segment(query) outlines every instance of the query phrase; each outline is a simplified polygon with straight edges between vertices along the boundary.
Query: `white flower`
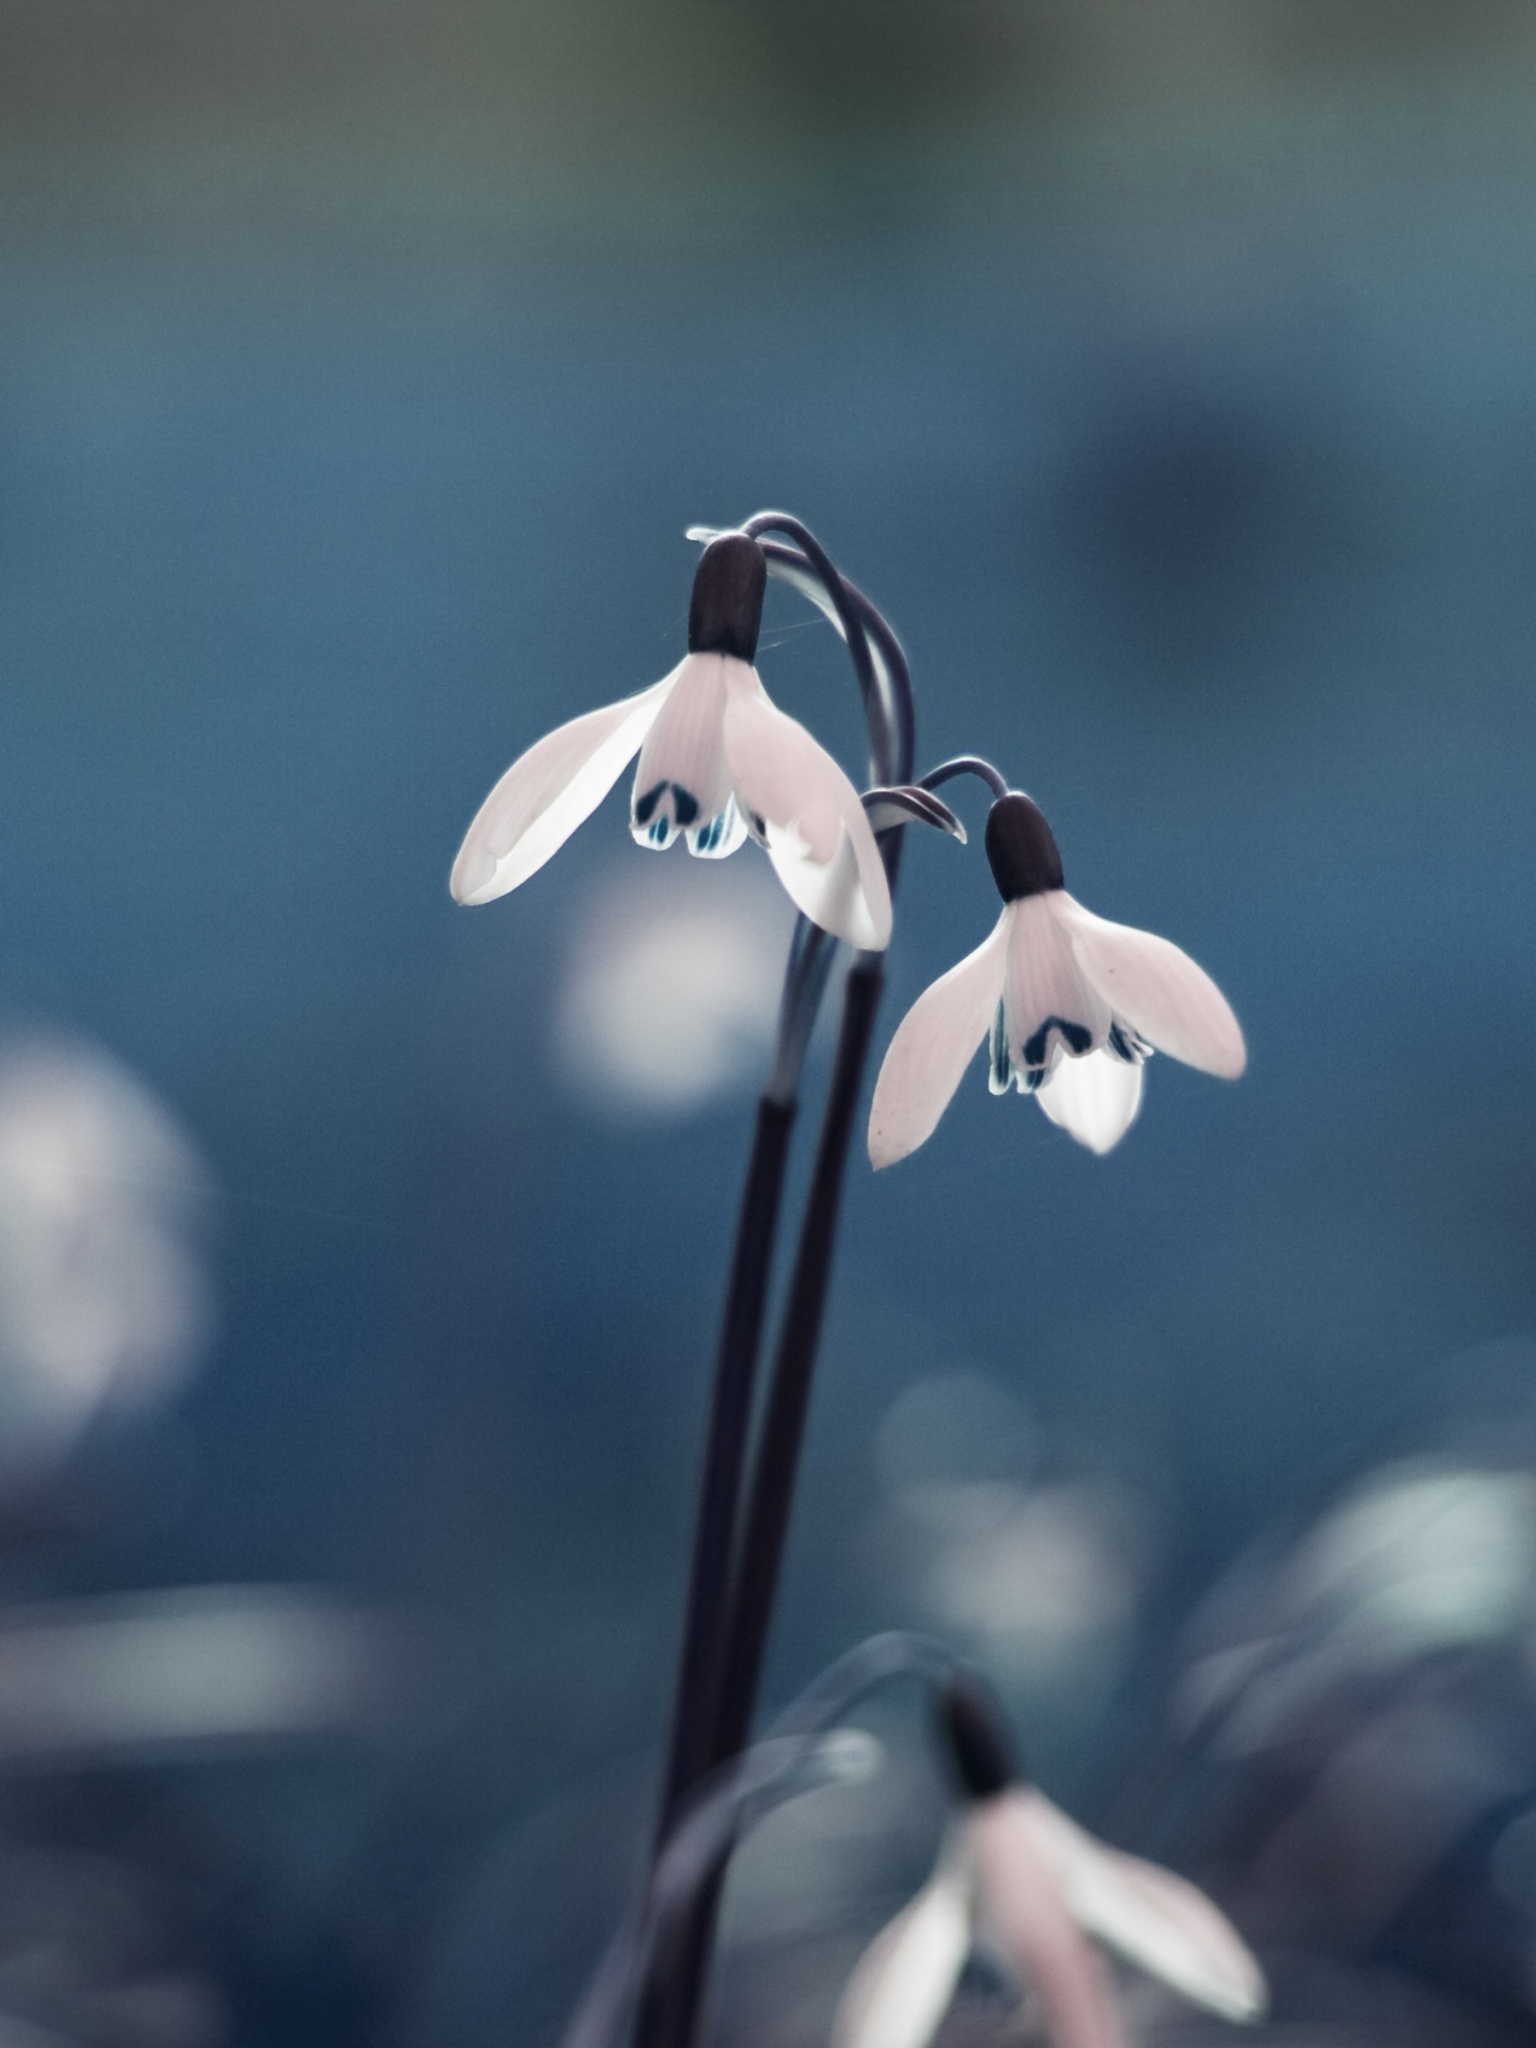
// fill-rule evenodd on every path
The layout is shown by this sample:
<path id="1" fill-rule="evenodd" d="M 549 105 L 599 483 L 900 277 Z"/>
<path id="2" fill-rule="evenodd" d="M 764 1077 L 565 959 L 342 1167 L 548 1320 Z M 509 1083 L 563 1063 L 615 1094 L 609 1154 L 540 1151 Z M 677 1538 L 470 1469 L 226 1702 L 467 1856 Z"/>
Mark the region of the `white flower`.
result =
<path id="1" fill-rule="evenodd" d="M 969 1954 L 978 1947 L 1002 1965 L 1021 1991 L 1033 1992 L 1055 2048 L 1124 2048 L 1125 2032 L 1091 1936 L 1193 2002 L 1232 2021 L 1254 2021 L 1266 2006 L 1266 1989 L 1258 1964 L 1225 1917 L 1197 1888 L 1158 1866 L 1111 1849 L 1087 1833 L 1033 1787 L 1012 1783 L 971 1803 L 949 1832 L 929 1882 L 866 1950 L 846 1990 L 833 2026 L 832 2048 L 925 2048 L 940 2027 Z"/>
<path id="2" fill-rule="evenodd" d="M 859 796 L 840 767 L 800 724 L 772 705 L 753 666 L 766 576 L 763 552 L 748 535 L 729 532 L 710 542 L 700 560 L 690 609 L 688 654 L 665 679 L 639 694 L 570 721 L 523 753 L 492 790 L 469 829 L 452 871 L 450 890 L 461 904 L 487 903 L 529 879 L 596 808 L 638 750 L 640 756 L 632 803 L 632 832 L 641 845 L 662 850 L 681 834 L 695 856 L 726 857 L 750 834 L 763 845 L 789 896 L 810 920 L 860 949 L 883 949 L 890 939 L 891 905 L 886 875 Z"/>
<path id="3" fill-rule="evenodd" d="M 1216 985 L 1187 955 L 1163 938 L 1096 917 L 1065 891 L 1059 854 L 1045 818 L 1027 796 L 1012 790 L 992 804 L 985 844 L 1005 906 L 989 939 L 925 991 L 902 1021 L 889 1047 L 876 1084 L 869 1127 L 869 1152 L 877 1169 L 908 1155 L 931 1135 L 981 1040 L 991 1028 L 990 1086 L 999 1094 L 1015 1082 L 1055 1122 L 1096 1153 L 1108 1152 L 1125 1133 L 1140 1107 L 1143 1061 L 1154 1048 L 1211 1073 L 1234 1079 L 1243 1071 L 1247 1055 L 1238 1022 Z"/>

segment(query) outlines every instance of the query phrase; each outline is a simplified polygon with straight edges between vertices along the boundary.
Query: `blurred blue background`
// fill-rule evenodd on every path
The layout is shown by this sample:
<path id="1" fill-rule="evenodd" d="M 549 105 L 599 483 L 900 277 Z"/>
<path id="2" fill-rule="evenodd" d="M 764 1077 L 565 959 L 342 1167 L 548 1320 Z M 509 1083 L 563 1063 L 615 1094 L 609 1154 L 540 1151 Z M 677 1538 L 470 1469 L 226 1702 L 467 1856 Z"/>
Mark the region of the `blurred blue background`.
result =
<path id="1" fill-rule="evenodd" d="M 4 0 L 0 7 L 0 824 L 7 889 L 0 982 L 24 1111 L 43 1055 L 139 1118 L 123 1164 L 75 1163 L 82 1203 L 109 1182 L 172 1261 L 147 1338 L 114 1336 L 137 1282 L 102 1282 L 108 1336 L 75 1357 L 12 1345 L 17 1443 L 0 1461 L 13 1603 L 228 1585 L 322 1588 L 383 1631 L 391 1705 L 249 1748 L 30 1768 L 0 1800 L 15 1855 L 62 1856 L 144 1897 L 185 2002 L 148 2037 L 176 2043 L 550 2039 L 626 1874 L 663 1728 L 709 1355 L 786 923 L 755 848 L 721 870 L 631 848 L 620 793 L 528 888 L 483 911 L 454 908 L 445 875 L 468 818 L 508 760 L 555 722 L 653 682 L 681 653 L 696 522 L 791 508 L 898 624 L 917 675 L 921 759 L 978 748 L 1045 806 L 1074 891 L 1099 913 L 1167 933 L 1215 973 L 1245 1023 L 1252 1063 L 1236 1088 L 1155 1060 L 1139 1125 L 1102 1161 L 972 1073 L 928 1148 L 878 1179 L 856 1158 L 770 1691 L 778 1699 L 862 1632 L 899 1622 L 945 1630 L 995 1670 L 1045 1779 L 1093 1820 L 1161 1706 L 1182 1615 L 1249 1546 L 1305 1519 L 1390 1450 L 1435 1451 L 1536 1317 L 1532 909 L 1536 475 L 1536 17 L 1520 3 L 807 4 Z M 882 1030 L 995 916 L 976 836 L 908 847 Z M 858 708 L 833 634 L 777 591 L 759 664 L 771 691 L 857 767 Z M 694 936 L 720 969 L 680 1012 L 652 993 Z"/>

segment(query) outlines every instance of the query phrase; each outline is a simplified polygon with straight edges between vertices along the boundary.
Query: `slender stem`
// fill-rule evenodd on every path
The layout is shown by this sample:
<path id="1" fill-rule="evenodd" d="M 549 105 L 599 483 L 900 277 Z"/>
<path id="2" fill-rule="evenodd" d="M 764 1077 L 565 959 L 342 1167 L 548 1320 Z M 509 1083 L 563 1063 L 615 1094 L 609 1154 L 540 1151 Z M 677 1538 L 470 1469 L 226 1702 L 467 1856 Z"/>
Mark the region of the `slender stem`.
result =
<path id="1" fill-rule="evenodd" d="M 692 1597 L 676 1703 L 661 1836 L 697 1775 L 700 1755 L 707 1769 L 741 1750 L 750 1724 L 788 1527 L 832 1259 L 843 1175 L 882 979 L 880 954 L 862 954 L 849 972 L 838 1048 L 744 1527 L 728 1618 L 720 1613 L 721 1581 L 731 1555 L 714 1537 L 737 1503 L 761 1320 L 762 1293 L 758 1292 L 749 1350 L 733 1354 L 731 1388 L 724 1388 L 727 1353 L 723 1336 L 714 1412 L 723 1416 L 720 1479 L 706 1469 L 694 1558 L 698 1608 Z M 794 581 L 834 616 L 854 661 L 869 723 L 873 780 L 881 784 L 909 779 L 915 742 L 910 676 L 900 643 L 874 606 L 845 583 L 810 531 L 788 515 L 763 512 L 743 528 L 757 537 L 771 528 L 790 534 L 797 548 L 760 541 L 771 562 L 789 557 Z M 642 2048 L 686 2048 L 695 2032 L 703 2000 L 725 1859 L 687 1921 L 673 1960 L 648 1980 L 635 2035 Z M 899 827 L 878 836 L 882 855 L 893 889 L 904 833 Z M 765 1287 L 776 1208 L 750 1262 Z M 796 957 L 792 955 L 780 1035 L 782 1047 Z M 733 1273 L 728 1329 L 737 1291 Z"/>
<path id="2" fill-rule="evenodd" d="M 829 937 L 802 917 L 797 923 L 785 975 L 776 1049 L 767 1087 L 759 1102 L 754 1142 L 743 1192 L 716 1361 L 695 1523 L 688 1591 L 656 1837 L 658 1848 L 665 1839 L 690 1788 L 709 1766 L 710 1737 L 727 1614 L 730 1576 L 768 1284 L 800 1074 L 835 947 Z"/>
<path id="3" fill-rule="evenodd" d="M 813 560 L 803 549 L 758 537 L 771 572 L 796 588 L 827 615 L 849 645 L 867 702 L 872 689 L 879 703 L 880 726 L 871 721 L 872 781 L 878 784 L 910 780 L 915 751 L 915 723 L 909 670 L 901 643 L 879 610 L 857 585 L 840 576 L 840 603 L 831 597 Z M 872 674 L 867 682 L 849 622 L 854 620 L 867 638 Z M 780 515 L 761 515 L 788 530 L 804 531 L 799 522 L 780 519 Z"/>
<path id="4" fill-rule="evenodd" d="M 839 1040 L 775 1363 L 746 1506 L 714 1730 L 712 1763 L 718 1765 L 743 1748 L 749 1733 L 786 1542 L 835 1246 L 836 1229 L 850 1141 L 883 978 L 883 954 L 860 954 L 848 974 Z M 838 617 L 854 613 L 877 650 L 888 713 L 883 736 L 887 751 L 874 747 L 876 771 L 898 781 L 910 778 L 915 741 L 910 674 L 901 645 L 878 609 L 844 578 Z M 881 851 L 893 893 L 905 834 L 899 827 L 881 835 Z M 802 529 L 793 534 L 810 555 Z"/>
<path id="5" fill-rule="evenodd" d="M 829 1734 L 808 1728 L 769 1738 L 698 1793 L 653 1862 L 647 1884 L 608 1949 L 562 2039 L 561 2048 L 619 2048 L 629 2037 L 633 2007 L 652 1974 L 666 1970 L 679 1937 L 685 1939 L 692 1908 L 702 1892 L 714 1886 L 740 1837 L 783 1801 L 822 1785 L 866 1779 L 876 1759 L 879 1746 L 849 1731 Z"/>
<path id="6" fill-rule="evenodd" d="M 758 1112 L 757 1130 L 744 1188 L 716 1362 L 689 1573 L 689 1582 L 656 1837 L 663 1844 L 686 1793 L 712 1761 L 710 1731 L 718 1697 L 731 1568 L 763 1321 L 789 1141 L 803 1063 L 832 958 L 832 940 L 802 917 L 797 924 L 785 977 L 774 1060 Z M 776 527 L 798 542 L 796 557 L 817 579 L 821 601 L 830 605 L 851 651 L 870 727 L 872 755 L 883 767 L 888 751 L 890 681 L 872 653 L 864 625 L 830 559 L 807 527 L 790 515 L 765 511 L 742 529 L 755 534 Z"/>
<path id="7" fill-rule="evenodd" d="M 936 767 L 919 779 L 919 787 L 934 791 L 946 782 L 962 775 L 972 775 L 986 784 L 995 799 L 1008 793 L 1008 785 L 1005 777 L 990 763 L 978 756 L 964 755 L 950 759 Z"/>
<path id="8" fill-rule="evenodd" d="M 877 958 L 857 963 L 849 972 L 838 1049 L 748 1498 L 710 1763 L 718 1764 L 742 1749 L 749 1731 L 789 1525 L 831 1271 L 844 1174 L 883 975 Z"/>
<path id="9" fill-rule="evenodd" d="M 708 1763 L 717 1767 L 742 1751 L 749 1732 L 788 1532 L 833 1256 L 844 1172 L 882 980 L 881 955 L 861 955 L 848 975 L 837 1054 L 753 1473 L 720 1673 Z M 726 1867 L 725 1860 L 701 1889 L 671 1963 L 647 1987 L 636 2037 L 641 2048 L 691 2048 L 702 2013 Z M 886 852 L 889 866 L 900 843 L 900 832 Z"/>
<path id="10" fill-rule="evenodd" d="M 797 920 L 784 979 L 775 1051 L 764 1093 L 767 1099 L 791 1105 L 796 1099 L 810 1040 L 838 943 L 828 933 L 801 915 Z"/>
<path id="11" fill-rule="evenodd" d="M 828 935 L 800 919 L 786 970 L 774 1061 L 759 1109 L 756 1138 L 745 1184 L 716 1361 L 657 1834 L 663 1842 L 688 1789 L 712 1760 L 710 1730 L 718 1698 L 729 1584 L 762 1326 L 789 1139 L 803 1062 L 834 950 Z M 876 659 L 861 615 L 834 565 L 809 529 L 790 515 L 765 511 L 746 524 L 754 535 L 772 528 L 789 533 L 798 545 L 792 552 L 817 601 L 830 608 L 851 651 L 869 723 L 872 757 L 878 774 L 895 766 L 891 753 L 892 726 L 910 726 L 909 697 L 892 690 L 890 655 Z M 887 640 L 894 639 L 884 621 L 861 599 Z M 897 647 L 898 672 L 907 683 Z"/>
<path id="12" fill-rule="evenodd" d="M 912 1678 L 932 1693 L 949 1684 L 966 1668 L 943 1644 L 913 1632 L 891 1631 L 867 1640 L 837 1660 L 795 1699 L 751 1750 L 695 1789 L 624 1923 L 613 1938 L 562 2040 L 561 2048 L 618 2048 L 634 2002 L 661 1954 L 686 1930 L 704 1894 L 719 1883 L 725 1864 L 751 1826 L 785 1798 L 824 1783 L 859 1777 L 868 1767 L 868 1753 L 825 1738 L 868 1693 L 895 1678 Z"/>
<path id="13" fill-rule="evenodd" d="M 755 1135 L 742 1195 L 714 1374 L 690 1564 L 687 1598 L 656 1833 L 657 1847 L 663 1842 L 690 1786 L 705 1771 L 728 1599 L 729 1578 L 751 1419 L 758 1357 L 790 1135 L 797 1109 L 800 1074 L 835 949 L 830 937 L 802 917 L 797 922 L 785 973 L 775 1051 L 767 1085 L 758 1105 Z"/>
<path id="14" fill-rule="evenodd" d="M 869 727 L 873 782 L 906 778 L 892 773 L 892 765 L 900 751 L 898 727 L 900 713 L 880 664 L 875 659 L 866 631 L 867 601 L 856 603 L 853 591 L 809 529 L 793 515 L 767 510 L 748 520 L 742 530 L 758 541 L 771 565 L 776 556 L 793 555 L 797 566 L 809 569 L 824 596 L 813 585 L 801 584 L 807 595 L 829 607 L 847 644 L 859 683 Z M 796 544 L 796 549 L 784 549 L 762 537 L 771 530 L 787 534 Z"/>
<path id="15" fill-rule="evenodd" d="M 657 1845 L 666 1839 L 689 1789 L 710 1765 L 709 1705 L 715 1694 L 714 1662 L 728 1607 L 730 1564 L 752 1409 L 752 1399 L 769 1272 L 795 1106 L 765 1096 L 759 1101 L 754 1141 L 744 1188 L 717 1357 L 694 1532 L 687 1604 L 674 1701 L 674 1712 L 656 1832 Z"/>

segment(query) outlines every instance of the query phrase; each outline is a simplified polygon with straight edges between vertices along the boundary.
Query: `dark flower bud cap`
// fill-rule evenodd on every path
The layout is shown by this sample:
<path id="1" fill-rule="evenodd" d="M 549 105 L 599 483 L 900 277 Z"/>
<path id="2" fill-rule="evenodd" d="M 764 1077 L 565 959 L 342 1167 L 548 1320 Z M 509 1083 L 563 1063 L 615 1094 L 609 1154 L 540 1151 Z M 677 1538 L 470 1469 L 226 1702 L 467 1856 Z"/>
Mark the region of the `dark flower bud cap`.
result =
<path id="1" fill-rule="evenodd" d="M 939 1731 L 965 1796 L 972 1801 L 985 1801 L 1023 1779 L 1002 1712 L 986 1682 L 975 1673 L 959 1675 L 948 1683 L 938 1703 Z"/>
<path id="2" fill-rule="evenodd" d="M 985 828 L 985 849 L 998 887 L 1005 903 L 1064 887 L 1064 879 L 1060 855 L 1048 822 L 1034 801 L 1022 792 L 1010 790 L 991 805 Z"/>
<path id="3" fill-rule="evenodd" d="M 696 570 L 689 612 L 688 647 L 690 653 L 721 653 L 752 664 L 757 648 L 767 576 L 767 559 L 757 542 L 742 532 L 727 532 L 712 539 L 705 548 Z"/>

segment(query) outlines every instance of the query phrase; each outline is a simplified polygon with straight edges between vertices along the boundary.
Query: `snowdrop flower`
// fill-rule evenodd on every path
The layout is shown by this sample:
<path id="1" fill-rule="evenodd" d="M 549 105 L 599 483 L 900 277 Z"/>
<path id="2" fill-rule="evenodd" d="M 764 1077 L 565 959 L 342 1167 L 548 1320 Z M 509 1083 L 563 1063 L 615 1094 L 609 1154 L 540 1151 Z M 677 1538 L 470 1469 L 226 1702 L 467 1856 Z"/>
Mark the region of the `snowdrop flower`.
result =
<path id="1" fill-rule="evenodd" d="M 1018 1780 L 994 1718 L 970 1687 L 959 1682 L 949 1692 L 944 1713 L 950 1746 L 966 1797 L 965 1814 L 950 1828 L 931 1879 L 865 1952 L 850 1981 L 833 2024 L 832 2048 L 927 2048 L 943 2021 L 969 1955 L 981 1949 L 1038 2002 L 1049 2039 L 1059 2048 L 1125 2048 L 1126 2033 L 1091 1937 L 1195 2003 L 1231 2021 L 1253 2021 L 1265 2010 L 1266 1988 L 1258 1964 L 1228 1921 L 1197 1888 L 1158 1866 L 1115 1851 L 1089 1835 L 1036 1789 Z"/>
<path id="2" fill-rule="evenodd" d="M 1247 1062 L 1242 1032 L 1226 1000 L 1205 972 L 1166 939 L 1094 916 L 1065 891 L 1060 855 L 1045 816 L 1027 795 L 1009 790 L 990 807 L 984 843 L 1005 906 L 989 939 L 925 991 L 898 1027 L 877 1080 L 869 1127 L 869 1152 L 876 1168 L 891 1165 L 929 1138 L 990 1025 L 990 1087 L 1032 1094 L 1050 1119 L 1096 1153 L 1106 1153 L 1122 1138 L 1140 1107 L 1143 1062 L 1154 1048 L 1211 1073 L 1235 1079 Z"/>
<path id="3" fill-rule="evenodd" d="M 631 811 L 632 833 L 640 845 L 663 850 L 682 835 L 695 856 L 723 859 L 750 834 L 763 846 L 793 902 L 811 921 L 860 949 L 884 949 L 891 934 L 891 905 L 886 876 L 864 808 L 849 778 L 804 727 L 771 704 L 754 667 L 766 578 L 764 552 L 752 537 L 738 532 L 719 535 L 704 549 L 695 578 L 689 615 L 688 654 L 666 678 L 639 694 L 570 721 L 523 753 L 492 790 L 469 829 L 452 871 L 450 890 L 461 904 L 483 904 L 515 888 L 539 869 L 599 804 L 638 750 Z"/>

